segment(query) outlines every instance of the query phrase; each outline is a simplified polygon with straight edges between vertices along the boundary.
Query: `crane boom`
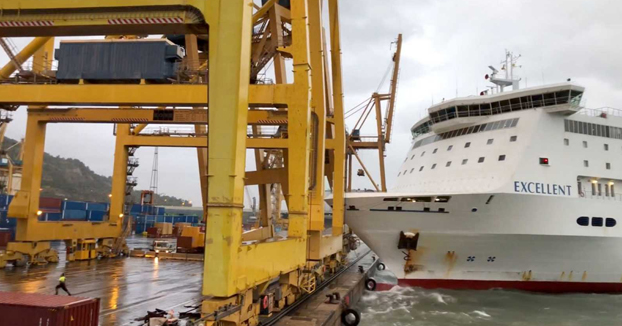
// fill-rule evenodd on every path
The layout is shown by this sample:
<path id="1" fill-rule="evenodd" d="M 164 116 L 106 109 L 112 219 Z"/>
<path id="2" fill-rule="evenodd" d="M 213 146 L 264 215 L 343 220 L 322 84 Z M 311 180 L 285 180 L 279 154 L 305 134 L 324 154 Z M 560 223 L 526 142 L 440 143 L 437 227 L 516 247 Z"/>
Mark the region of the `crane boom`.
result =
<path id="1" fill-rule="evenodd" d="M 397 84 L 399 76 L 399 71 L 401 55 L 402 43 L 402 34 L 399 33 L 397 41 L 397 48 L 393 58 L 394 64 L 393 71 L 390 88 L 390 94 L 389 104 L 387 110 L 385 124 L 385 143 L 390 143 L 391 137 L 392 126 L 396 95 L 397 91 Z"/>

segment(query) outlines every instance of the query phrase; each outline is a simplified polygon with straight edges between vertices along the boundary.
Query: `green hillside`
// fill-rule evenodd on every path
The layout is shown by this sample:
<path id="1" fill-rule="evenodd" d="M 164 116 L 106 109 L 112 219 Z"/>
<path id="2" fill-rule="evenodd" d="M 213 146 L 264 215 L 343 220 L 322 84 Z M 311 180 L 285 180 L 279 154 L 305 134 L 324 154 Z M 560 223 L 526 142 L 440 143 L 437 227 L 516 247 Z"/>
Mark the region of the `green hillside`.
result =
<path id="1" fill-rule="evenodd" d="M 63 158 L 45 153 L 44 158 L 42 182 L 42 191 L 41 195 L 45 197 L 66 198 L 70 200 L 81 201 L 107 202 L 111 187 L 112 178 L 97 174 L 79 160 L 71 158 Z M 181 206 L 183 202 L 185 206 L 189 206 L 188 201 L 176 197 L 156 195 L 154 201 L 156 205 Z M 5 138 L 2 148 L 6 150 L 18 142 L 9 138 Z M 19 156 L 19 146 L 15 146 L 9 150 L 9 154 L 14 160 Z M 133 192 L 134 203 L 140 203 L 140 189 Z"/>

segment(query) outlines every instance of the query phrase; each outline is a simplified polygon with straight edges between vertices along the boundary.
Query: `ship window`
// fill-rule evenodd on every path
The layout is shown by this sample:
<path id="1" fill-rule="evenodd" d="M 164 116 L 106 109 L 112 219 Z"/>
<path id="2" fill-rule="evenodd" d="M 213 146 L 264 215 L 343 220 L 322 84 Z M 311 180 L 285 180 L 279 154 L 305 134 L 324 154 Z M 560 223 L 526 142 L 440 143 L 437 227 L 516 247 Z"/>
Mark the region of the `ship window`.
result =
<path id="1" fill-rule="evenodd" d="M 437 153 L 438 148 L 435 148 L 433 152 L 433 154 Z"/>
<path id="2" fill-rule="evenodd" d="M 609 150 L 609 145 L 608 144 L 604 144 L 604 150 L 607 151 Z"/>
<path id="3" fill-rule="evenodd" d="M 606 163 L 606 169 L 609 170 L 611 169 L 611 164 L 610 163 Z"/>
<path id="4" fill-rule="evenodd" d="M 433 164 L 431 168 L 431 169 L 435 169 L 436 165 L 437 164 Z"/>
<path id="5" fill-rule="evenodd" d="M 609 197 L 609 186 L 607 185 L 605 185 L 605 196 L 608 197 Z"/>
<path id="6" fill-rule="evenodd" d="M 449 145 L 451 146 L 448 146 L 447 151 L 451 151 L 453 147 L 453 145 Z"/>
<path id="7" fill-rule="evenodd" d="M 583 147 L 586 148 L 588 147 L 588 145 L 587 141 L 583 141 Z"/>
<path id="8" fill-rule="evenodd" d="M 399 177 L 401 174 L 401 172 L 399 172 L 397 176 Z"/>
<path id="9" fill-rule="evenodd" d="M 610 192 L 612 197 L 615 197 L 614 185 L 612 183 L 610 186 Z"/>
<path id="10" fill-rule="evenodd" d="M 423 151 L 421 155 L 421 157 L 423 157 L 425 153 L 425 151 Z"/>
<path id="11" fill-rule="evenodd" d="M 423 210 L 425 212 L 430 212 L 430 207 L 424 207 Z"/>
<path id="12" fill-rule="evenodd" d="M 387 207 L 389 211 L 393 211 L 394 209 L 394 207 L 393 206 L 389 206 Z"/>
<path id="13" fill-rule="evenodd" d="M 451 197 L 449 196 L 438 196 L 433 200 L 436 202 L 449 202 L 449 201 Z"/>
<path id="14" fill-rule="evenodd" d="M 408 159 L 408 158 L 407 156 L 404 161 L 405 163 Z"/>
<path id="15" fill-rule="evenodd" d="M 517 136 L 511 136 L 510 138 L 510 142 L 516 142 L 517 140 Z"/>
<path id="16" fill-rule="evenodd" d="M 565 119 L 564 122 L 564 130 L 565 132 L 569 132 L 570 130 L 570 124 L 571 124 L 569 120 Z"/>
<path id="17" fill-rule="evenodd" d="M 410 171 L 411 174 L 414 170 L 414 169 L 413 167 Z"/>
<path id="18" fill-rule="evenodd" d="M 412 155 L 411 158 L 411 160 L 413 160 L 415 156 L 416 155 Z"/>
<path id="19" fill-rule="evenodd" d="M 446 167 L 450 167 L 450 166 L 452 162 L 450 161 L 449 160 L 446 164 Z"/>
<path id="20" fill-rule="evenodd" d="M 543 100 L 542 95 L 533 95 L 532 94 L 531 99 L 533 103 L 534 107 L 539 107 L 543 106 Z"/>
<path id="21" fill-rule="evenodd" d="M 557 104 L 564 104 L 568 103 L 569 99 L 570 92 L 568 91 L 560 91 L 555 93 L 556 101 Z"/>
<path id="22" fill-rule="evenodd" d="M 407 171 L 406 169 L 403 173 L 404 176 L 407 172 Z"/>
<path id="23" fill-rule="evenodd" d="M 478 159 L 478 163 L 483 163 L 485 159 L 485 157 L 481 157 Z"/>
<path id="24" fill-rule="evenodd" d="M 487 123 L 489 124 L 484 124 L 485 128 L 484 126 L 484 131 L 490 131 L 492 129 L 493 125 L 492 123 Z"/>
<path id="25" fill-rule="evenodd" d="M 500 161 L 505 161 L 506 155 L 500 155 L 498 159 Z"/>
<path id="26" fill-rule="evenodd" d="M 589 224 L 589 217 L 585 216 L 584 216 L 577 218 L 577 224 L 581 225 L 582 226 L 588 226 Z"/>
<path id="27" fill-rule="evenodd" d="M 579 195 L 583 196 L 584 194 L 582 187 L 582 185 L 581 181 L 577 181 Z"/>
<path id="28" fill-rule="evenodd" d="M 569 139 L 565 138 L 564 140 L 564 144 L 565 146 L 569 146 Z"/>
<path id="29" fill-rule="evenodd" d="M 398 206 L 396 208 L 397 211 L 402 211 L 402 207 Z"/>
<path id="30" fill-rule="evenodd" d="M 602 184 L 598 183 L 598 196 L 602 196 Z"/>
<path id="31" fill-rule="evenodd" d="M 593 226 L 602 227 L 603 225 L 603 218 L 601 217 L 592 217 L 591 225 Z"/>
<path id="32" fill-rule="evenodd" d="M 421 172 L 424 168 L 424 166 L 421 166 L 419 170 Z"/>
<path id="33" fill-rule="evenodd" d="M 392 197 L 388 197 L 390 198 L 384 198 L 383 201 L 398 201 L 398 198 Z"/>
<path id="34" fill-rule="evenodd" d="M 519 120 L 519 118 L 515 118 L 513 119 L 512 120 L 511 127 L 516 127 L 517 124 Z"/>
<path id="35" fill-rule="evenodd" d="M 468 161 L 468 159 L 463 159 L 462 161 L 462 165 L 466 165 Z"/>
<path id="36" fill-rule="evenodd" d="M 500 101 L 500 107 L 502 112 L 509 112 L 511 109 L 509 100 L 502 100 L 504 101 Z"/>
<path id="37" fill-rule="evenodd" d="M 466 142 L 464 148 L 469 148 L 471 144 L 470 142 Z"/>
<path id="38" fill-rule="evenodd" d="M 589 167 L 589 163 L 588 160 L 584 160 L 583 163 L 584 161 L 584 167 Z"/>
<path id="39" fill-rule="evenodd" d="M 615 219 L 613 218 L 606 218 L 605 221 L 605 226 L 608 227 L 614 227 L 617 223 Z"/>
<path id="40" fill-rule="evenodd" d="M 445 212 L 445 208 L 440 208 L 439 207 L 438 212 Z"/>
<path id="41" fill-rule="evenodd" d="M 596 196 L 596 183 L 594 182 L 591 183 L 592 196 Z"/>
<path id="42" fill-rule="evenodd" d="M 488 139 L 487 144 L 488 145 L 493 144 L 494 139 Z"/>
<path id="43" fill-rule="evenodd" d="M 503 127 L 504 129 L 509 128 L 510 128 L 512 124 L 512 120 L 505 120 Z"/>

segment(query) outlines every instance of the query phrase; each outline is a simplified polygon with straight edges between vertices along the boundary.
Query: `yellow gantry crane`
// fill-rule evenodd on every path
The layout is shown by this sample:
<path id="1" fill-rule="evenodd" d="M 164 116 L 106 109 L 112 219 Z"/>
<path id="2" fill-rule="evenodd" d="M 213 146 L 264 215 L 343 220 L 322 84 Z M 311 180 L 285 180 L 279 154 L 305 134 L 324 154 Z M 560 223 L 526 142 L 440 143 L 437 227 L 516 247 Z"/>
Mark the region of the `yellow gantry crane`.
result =
<path id="1" fill-rule="evenodd" d="M 257 325 L 260 312 L 260 296 L 275 296 L 276 309 L 282 309 L 307 292 L 312 292 L 327 270 L 333 270 L 341 263 L 344 205 L 346 144 L 343 108 L 338 0 L 293 0 L 286 2 L 270 0 L 258 7 L 250 0 L 107 0 L 89 1 L 59 0 L 44 2 L 37 0 L 20 0 L 3 4 L 0 37 L 36 37 L 23 51 L 26 57 L 42 48 L 57 36 L 108 35 L 120 42 L 138 42 L 127 35 L 184 35 L 186 55 L 179 78 L 167 84 L 152 84 L 143 79 L 139 84 L 90 84 L 87 79 L 73 85 L 44 80 L 32 82 L 27 78 L 9 78 L 12 72 L 0 75 L 5 80 L 0 86 L 0 108 L 28 107 L 28 119 L 25 139 L 22 186 L 10 206 L 8 216 L 18 218 L 16 238 L 0 261 L 28 260 L 32 262 L 53 261 L 57 259 L 49 244 L 53 240 L 64 240 L 72 252 L 89 257 L 94 247 L 103 254 L 113 252 L 125 232 L 123 206 L 129 150 L 139 147 L 191 147 L 197 149 L 206 218 L 206 239 L 202 313 L 208 324 L 237 325 Z M 50 123 L 77 123 L 116 123 L 116 141 L 109 221 L 103 222 L 41 222 L 37 220 L 46 125 Z M 261 228 L 248 232 L 242 232 L 242 211 L 244 203 L 244 186 L 259 185 L 260 192 Z M 279 237 L 271 231 L 276 203 L 283 193 L 289 214 L 287 237 Z M 194 126 L 194 133 L 183 137 L 149 134 L 144 127 L 150 124 L 183 124 Z M 333 220 L 330 234 L 324 230 L 324 198 L 326 184 L 333 189 Z M 246 171 L 246 149 L 255 150 L 256 171 Z M 264 73 L 269 66 L 274 70 L 275 80 L 269 80 Z M 293 78 L 288 80 L 286 60 L 290 60 Z"/>
<path id="2" fill-rule="evenodd" d="M 352 167 L 353 157 L 356 158 L 362 169 L 356 173 L 360 176 L 366 175 L 372 184 L 376 191 L 387 192 L 384 155 L 386 144 L 390 144 L 391 138 L 399 73 L 401 56 L 402 42 L 402 35 L 400 34 L 395 42 L 396 46 L 396 50 L 392 58 L 392 71 L 389 92 L 385 94 L 374 92 L 371 97 L 345 113 L 346 118 L 360 114 L 356 122 L 347 138 L 347 191 L 352 192 Z M 377 150 L 379 159 L 380 185 L 376 183 L 369 171 L 357 153 L 360 150 Z M 362 135 L 361 132 L 368 118 L 373 111 L 376 122 L 375 129 L 376 135 Z M 385 111 L 383 116 L 382 105 L 387 102 Z"/>

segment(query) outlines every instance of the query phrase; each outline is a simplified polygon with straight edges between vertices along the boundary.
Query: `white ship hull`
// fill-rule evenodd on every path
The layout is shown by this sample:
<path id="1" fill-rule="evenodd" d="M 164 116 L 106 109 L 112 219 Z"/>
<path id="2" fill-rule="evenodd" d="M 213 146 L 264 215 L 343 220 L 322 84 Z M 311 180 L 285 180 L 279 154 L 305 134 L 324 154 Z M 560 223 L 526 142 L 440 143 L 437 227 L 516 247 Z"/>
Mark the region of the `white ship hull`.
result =
<path id="1" fill-rule="evenodd" d="M 401 204 L 401 211 L 387 210 L 393 203 L 382 200 L 395 194 L 353 194 L 346 199 L 346 221 L 356 234 L 378 254 L 389 269 L 396 274 L 399 284 L 432 288 L 488 289 L 493 288 L 511 288 L 531 291 L 554 292 L 622 292 L 622 231 L 617 227 L 598 227 L 577 225 L 577 220 L 580 216 L 611 218 L 620 212 L 620 200 L 598 200 L 576 197 L 566 198 L 560 197 L 517 194 L 491 194 L 455 195 L 446 203 L 413 203 Z M 419 233 L 417 250 L 397 249 L 400 232 Z"/>

